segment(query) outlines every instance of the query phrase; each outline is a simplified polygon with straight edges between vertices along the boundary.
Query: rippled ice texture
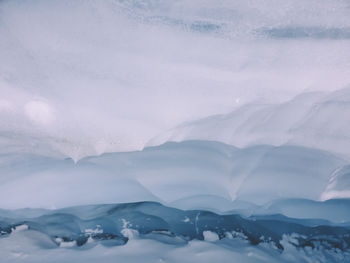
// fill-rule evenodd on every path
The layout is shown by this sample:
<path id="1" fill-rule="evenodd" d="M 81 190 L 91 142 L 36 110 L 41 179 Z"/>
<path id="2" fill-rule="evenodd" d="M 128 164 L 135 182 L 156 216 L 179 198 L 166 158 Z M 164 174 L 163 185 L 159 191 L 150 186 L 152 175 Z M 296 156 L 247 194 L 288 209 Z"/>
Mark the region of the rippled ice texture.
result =
<path id="1" fill-rule="evenodd" d="M 350 5 L 348 0 L 236 0 L 1 0 L 0 5 L 0 207 L 5 209 L 30 208 L 17 210 L 0 210 L 0 262 L 116 262 L 327 262 L 349 262 L 350 189 L 349 185 L 350 135 Z M 112 203 L 155 201 L 148 212 L 133 210 L 115 213 L 95 204 Z M 167 205 L 165 214 L 155 215 L 160 203 Z M 134 228 L 129 227 L 127 218 L 138 221 Z M 72 205 L 87 205 L 76 210 Z M 95 217 L 86 218 L 87 211 Z M 175 210 L 171 207 L 194 211 Z"/>

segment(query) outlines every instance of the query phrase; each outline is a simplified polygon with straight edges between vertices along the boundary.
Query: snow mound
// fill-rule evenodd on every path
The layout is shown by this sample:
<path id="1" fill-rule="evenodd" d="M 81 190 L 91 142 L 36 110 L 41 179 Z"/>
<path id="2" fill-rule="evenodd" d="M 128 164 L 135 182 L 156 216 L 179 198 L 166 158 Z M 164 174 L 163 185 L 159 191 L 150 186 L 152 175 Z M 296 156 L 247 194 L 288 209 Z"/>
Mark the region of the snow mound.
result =
<path id="1" fill-rule="evenodd" d="M 222 215 L 203 210 L 181 210 L 165 206 L 155 202 L 138 202 L 132 203 L 71 207 L 57 210 L 48 210 L 41 216 L 28 219 L 20 217 L 6 217 L 1 219 L 0 230 L 0 239 L 22 232 L 38 232 L 47 236 L 48 240 L 57 247 L 66 248 L 82 247 L 91 248 L 99 244 L 107 247 L 125 245 L 130 239 L 148 239 L 172 245 L 184 245 L 193 240 L 204 240 L 210 242 L 218 242 L 227 239 L 236 239 L 243 240 L 252 245 L 269 244 L 276 249 L 284 250 L 285 242 L 285 236 L 290 236 L 294 238 L 294 242 L 288 242 L 293 246 L 300 249 L 306 248 L 331 250 L 338 249 L 340 253 L 348 251 L 350 244 L 350 227 L 328 224 L 323 224 L 311 226 L 308 220 L 295 220 L 283 217 L 255 217 L 245 218 L 235 214 L 228 214 Z M 49 242 L 45 242 L 41 248 L 47 248 Z M 9 216 L 14 215 L 9 210 Z M 95 215 L 90 211 L 96 211 Z"/>

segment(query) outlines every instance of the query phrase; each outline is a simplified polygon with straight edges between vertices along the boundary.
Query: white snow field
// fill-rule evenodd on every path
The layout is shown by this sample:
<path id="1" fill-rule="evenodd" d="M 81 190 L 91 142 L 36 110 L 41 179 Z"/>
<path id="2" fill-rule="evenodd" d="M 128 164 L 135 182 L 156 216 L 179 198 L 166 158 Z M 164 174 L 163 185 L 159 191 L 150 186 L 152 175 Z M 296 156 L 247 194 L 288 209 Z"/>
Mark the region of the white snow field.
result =
<path id="1" fill-rule="evenodd" d="M 0 0 L 0 262 L 180 262 L 350 262 L 350 4 L 347 0 L 38 0 Z"/>

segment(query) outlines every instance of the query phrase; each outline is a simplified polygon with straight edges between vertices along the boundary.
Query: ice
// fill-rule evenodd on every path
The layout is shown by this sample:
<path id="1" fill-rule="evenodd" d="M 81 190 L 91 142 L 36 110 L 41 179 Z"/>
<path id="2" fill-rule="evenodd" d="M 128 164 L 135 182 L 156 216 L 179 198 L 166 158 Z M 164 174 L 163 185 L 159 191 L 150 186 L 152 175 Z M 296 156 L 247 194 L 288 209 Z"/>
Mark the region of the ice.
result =
<path id="1" fill-rule="evenodd" d="M 327 187 L 321 197 L 321 199 L 325 200 L 335 198 L 350 198 L 350 166 L 345 166 L 340 169 L 334 172 L 334 173 L 330 179 L 329 183 Z"/>
<path id="2" fill-rule="evenodd" d="M 325 188 L 332 173 L 337 167 L 342 165 L 343 161 L 324 152 L 300 147 L 285 146 L 281 147 L 259 146 L 240 149 L 213 142 L 192 141 L 194 142 L 168 143 L 160 147 L 148 148 L 141 152 L 127 154 L 129 158 L 115 158 L 121 154 L 109 154 L 99 157 L 86 159 L 91 162 L 108 167 L 115 171 L 121 168 L 119 160 L 123 160 L 127 169 L 122 171 L 130 176 L 136 176 L 137 180 L 149 190 L 164 201 L 169 202 L 193 196 L 203 196 L 203 205 L 208 195 L 216 196 L 230 200 L 240 199 L 244 201 L 263 203 L 276 198 L 289 197 L 303 197 L 311 199 L 318 199 Z M 135 168 L 143 170 L 139 174 Z M 303 186 L 299 185 L 300 180 L 304 182 Z M 173 185 L 167 188 L 167 183 Z M 274 190 L 277 185 L 278 191 Z"/>
<path id="3" fill-rule="evenodd" d="M 75 163 L 70 159 L 57 159 L 29 154 L 1 155 L 1 168 L 0 206 L 4 208 L 58 208 L 74 205 L 141 201 L 160 201 L 176 205 L 180 208 L 199 208 L 223 211 L 232 210 L 235 206 L 234 201 L 262 204 L 280 198 L 303 198 L 319 200 L 327 187 L 334 170 L 346 164 L 343 160 L 326 152 L 309 148 L 292 146 L 257 146 L 240 149 L 217 142 L 190 141 L 179 143 L 167 143 L 161 146 L 147 148 L 142 151 L 122 153 L 110 153 L 95 157 L 89 157 Z"/>
<path id="4" fill-rule="evenodd" d="M 317 260 L 321 257 L 323 262 L 335 262 L 340 259 L 349 260 L 348 247 L 350 243 L 349 236 L 349 227 L 325 225 L 310 226 L 308 220 L 299 220 L 277 217 L 256 217 L 246 218 L 232 214 L 221 215 L 202 210 L 181 210 L 169 207 L 153 202 L 132 203 L 73 207 L 63 209 L 47 211 L 45 215 L 38 217 L 24 220 L 20 217 L 8 219 L 7 223 L 12 230 L 1 235 L 0 242 L 5 262 L 10 261 L 14 259 L 27 262 L 42 257 L 48 257 L 56 263 L 56 253 L 60 253 L 62 257 L 72 261 L 76 256 L 89 257 L 101 250 L 107 252 L 100 256 L 104 260 L 108 260 L 111 253 L 125 256 L 129 260 L 133 260 L 132 251 L 134 256 L 140 256 L 146 253 L 150 257 L 175 257 L 174 261 L 180 257 L 195 256 L 194 260 L 202 262 L 199 251 L 211 251 L 215 256 L 232 255 L 238 256 L 243 259 L 247 257 L 256 260 L 252 262 L 264 262 L 272 257 L 277 262 L 284 262 L 288 259 L 292 262 L 297 258 L 305 260 Z M 134 248 L 137 243 L 141 245 L 136 254 Z M 0 229 L 6 229 L 4 222 Z M 9 215 L 13 215 L 13 211 L 8 211 Z M 217 244 L 213 247 L 207 243 Z M 91 211 L 96 211 L 94 216 Z"/>
<path id="5" fill-rule="evenodd" d="M 309 219 L 316 218 L 325 219 L 334 222 L 348 224 L 350 221 L 350 212 L 348 208 L 350 203 L 350 199 L 332 199 L 321 202 L 311 200 L 301 199 L 283 199 L 281 200 L 276 200 L 270 203 L 263 207 L 253 210 L 252 214 L 253 213 L 274 214 L 280 213 L 289 217 L 305 219 Z"/>
<path id="6" fill-rule="evenodd" d="M 187 262 L 350 262 L 350 86 L 350 26 L 349 3 L 344 0 L 222 0 L 218 1 L 202 0 L 0 0 L 0 246 L 1 262 Z"/>

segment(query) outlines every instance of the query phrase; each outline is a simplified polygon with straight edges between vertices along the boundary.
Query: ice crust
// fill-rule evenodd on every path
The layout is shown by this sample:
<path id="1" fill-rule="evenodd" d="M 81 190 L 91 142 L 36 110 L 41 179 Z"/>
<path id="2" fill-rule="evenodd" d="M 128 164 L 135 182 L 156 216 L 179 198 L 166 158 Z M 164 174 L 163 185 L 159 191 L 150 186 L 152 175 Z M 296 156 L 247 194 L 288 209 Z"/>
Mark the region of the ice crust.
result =
<path id="1" fill-rule="evenodd" d="M 27 207 L 40 208 L 65 207 L 71 205 L 142 201 L 160 201 L 176 205 L 180 208 L 199 208 L 225 211 L 234 209 L 236 205 L 248 203 L 261 205 L 273 200 L 283 198 L 300 198 L 319 200 L 327 187 L 334 171 L 346 164 L 344 160 L 323 151 L 298 146 L 257 146 L 240 149 L 217 142 L 190 141 L 178 143 L 167 143 L 161 146 L 147 148 L 142 151 L 122 153 L 107 153 L 100 156 L 84 158 L 76 164 L 70 159 L 57 159 L 29 154 L 0 155 L 0 208 L 23 208 Z"/>
<path id="2" fill-rule="evenodd" d="M 256 246 L 251 250 L 264 254 L 268 257 L 279 254 L 277 262 L 283 261 L 285 256 L 291 248 L 295 250 L 292 258 L 302 257 L 305 252 L 310 260 L 318 260 L 313 254 L 320 254 L 331 262 L 340 259 L 349 260 L 350 225 L 338 226 L 323 222 L 323 224 L 311 226 L 308 220 L 299 220 L 278 216 L 258 216 L 245 218 L 235 214 L 220 215 L 204 210 L 181 210 L 169 207 L 153 202 L 140 202 L 133 203 L 115 204 L 73 207 L 56 210 L 50 210 L 42 211 L 42 216 L 30 218 L 20 217 L 11 211 L 3 211 L 0 226 L 0 244 L 5 245 L 5 252 L 9 258 L 15 258 L 14 254 L 9 256 L 6 247 L 16 240 L 20 244 L 24 241 L 25 246 L 21 247 L 22 252 L 27 247 L 34 246 L 36 249 L 20 253 L 18 260 L 27 262 L 21 253 L 35 254 L 40 247 L 42 255 L 56 253 L 49 251 L 53 248 L 71 248 L 75 251 L 62 252 L 69 255 L 68 261 L 83 249 L 98 251 L 102 249 L 125 245 L 127 250 L 129 245 L 144 240 L 156 247 L 163 246 L 171 246 L 168 250 L 187 249 L 192 250 L 194 243 L 204 247 L 209 245 L 195 241 L 200 240 L 216 244 L 214 250 L 228 249 L 227 253 L 233 253 L 238 246 L 246 249 L 250 246 Z M 138 253 L 142 255 L 145 250 L 141 249 Z M 157 258 L 161 252 L 153 253 Z M 86 251 L 84 256 L 90 253 Z M 243 259 L 247 255 L 242 254 Z"/>

